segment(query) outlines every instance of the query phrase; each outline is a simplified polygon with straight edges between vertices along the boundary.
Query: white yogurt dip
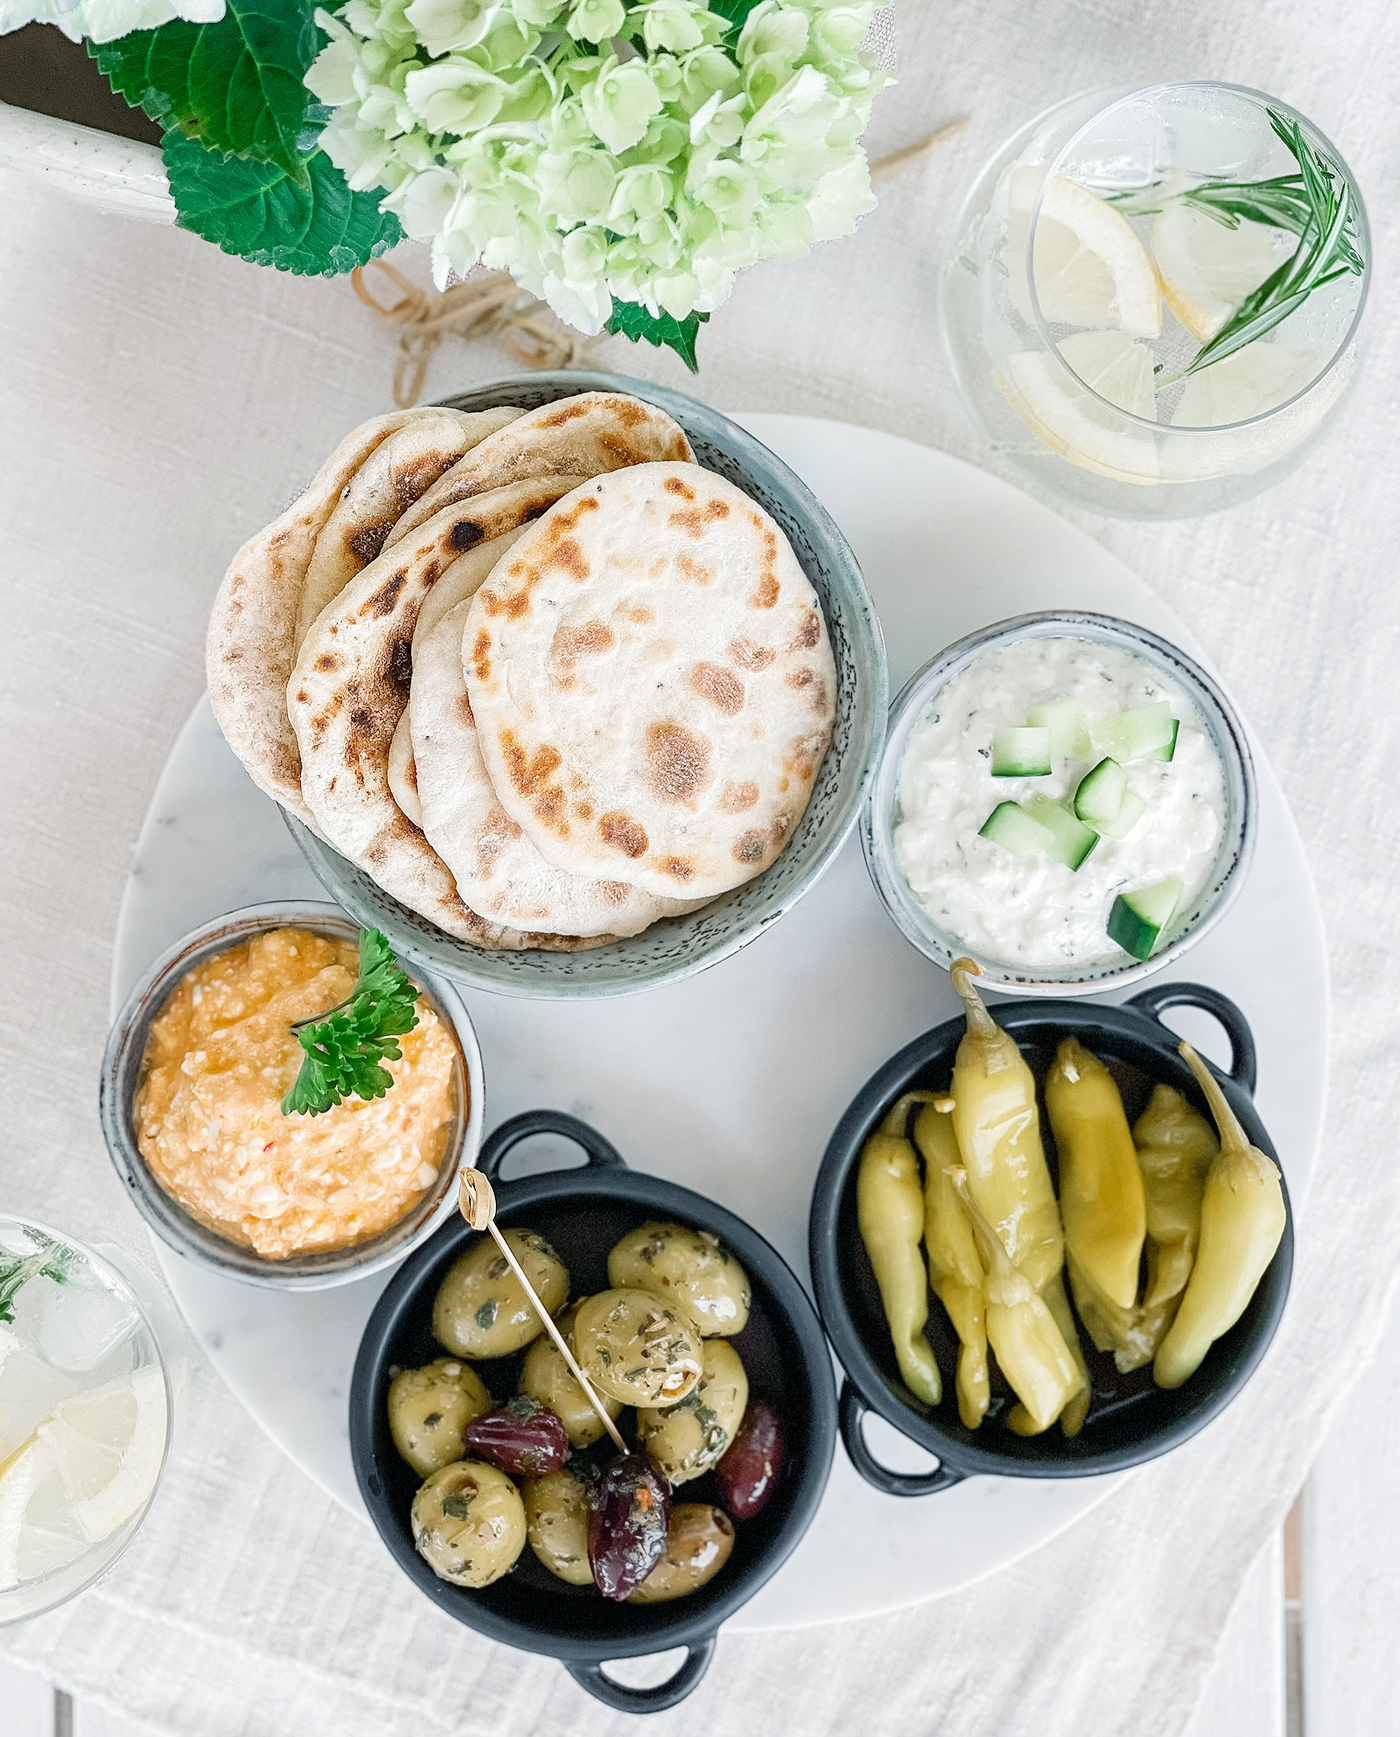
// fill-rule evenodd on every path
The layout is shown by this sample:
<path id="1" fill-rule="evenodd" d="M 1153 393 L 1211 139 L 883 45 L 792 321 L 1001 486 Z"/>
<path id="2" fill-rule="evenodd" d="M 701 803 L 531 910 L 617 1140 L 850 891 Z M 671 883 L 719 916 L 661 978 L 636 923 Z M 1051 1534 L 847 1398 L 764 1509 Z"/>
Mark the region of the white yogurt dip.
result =
<path id="1" fill-rule="evenodd" d="M 984 652 L 940 690 L 909 734 L 901 763 L 893 819 L 894 855 L 916 901 L 934 923 L 969 953 L 987 963 L 1039 971 L 1129 962 L 1130 956 L 1107 938 L 1107 923 L 1114 898 L 1175 875 L 1184 885 L 1176 910 L 1187 910 L 1206 884 L 1215 862 L 1225 811 L 1224 767 L 1195 701 L 1153 663 L 1135 652 L 1079 637 L 1025 638 Z M 991 775 L 992 737 L 997 728 L 1025 725 L 1028 707 L 1059 700 L 1079 700 L 1092 726 L 1110 714 L 1166 700 L 1180 726 L 1173 760 L 1126 762 L 1127 786 L 1146 802 L 1146 811 L 1125 839 L 1102 838 L 1076 872 L 1045 854 L 1022 858 L 978 832 L 998 803 L 1040 792 L 1054 800 L 1071 799 L 1082 777 L 1101 757 L 1053 760 L 1050 776 L 1006 778 Z"/>

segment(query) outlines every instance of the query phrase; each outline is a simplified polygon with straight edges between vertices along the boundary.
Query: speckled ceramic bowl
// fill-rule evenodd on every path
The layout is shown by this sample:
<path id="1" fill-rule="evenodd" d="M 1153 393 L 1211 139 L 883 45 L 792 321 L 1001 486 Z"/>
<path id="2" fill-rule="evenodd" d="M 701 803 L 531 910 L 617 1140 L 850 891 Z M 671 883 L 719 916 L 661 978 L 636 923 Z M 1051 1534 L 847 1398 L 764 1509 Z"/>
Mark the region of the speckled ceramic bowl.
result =
<path id="1" fill-rule="evenodd" d="M 739 950 L 790 909 L 827 869 L 857 820 L 876 766 L 884 736 L 888 681 L 882 635 L 855 557 L 834 521 L 801 480 L 774 454 L 727 417 L 683 394 L 622 375 L 548 371 L 496 381 L 445 402 L 466 411 L 505 403 L 529 409 L 584 391 L 626 391 L 662 408 L 684 428 L 700 463 L 747 492 L 781 526 L 822 603 L 836 665 L 837 689 L 833 737 L 804 815 L 786 849 L 760 877 L 721 896 L 694 914 L 659 921 L 643 933 L 597 949 L 576 953 L 487 951 L 458 940 L 390 897 L 372 879 L 289 815 L 286 821 L 322 886 L 360 923 L 382 929 L 401 956 L 459 983 L 519 996 L 570 999 L 624 994 L 694 974 Z"/>
<path id="2" fill-rule="evenodd" d="M 918 670 L 892 703 L 884 751 L 862 816 L 861 837 L 868 870 L 887 913 L 911 943 L 946 970 L 959 955 L 972 954 L 983 968 L 978 988 L 1040 996 L 1070 997 L 1126 987 L 1173 964 L 1221 919 L 1241 889 L 1253 855 L 1258 817 L 1258 801 L 1252 757 L 1243 725 L 1220 687 L 1192 658 L 1161 636 L 1124 620 L 1088 612 L 1045 611 L 1000 621 L 949 646 Z M 1075 638 L 1130 652 L 1154 666 L 1188 695 L 1203 718 L 1222 768 L 1226 806 L 1212 869 L 1197 896 L 1173 915 L 1159 949 L 1145 962 L 1120 951 L 1118 958 L 1047 970 L 998 961 L 938 924 L 914 896 L 896 858 L 894 836 L 899 810 L 899 779 L 909 737 L 946 685 L 985 652 L 1029 638 Z"/>
<path id="3" fill-rule="evenodd" d="M 188 934 L 149 968 L 122 1007 L 108 1037 L 99 1084 L 99 1115 L 109 1154 L 138 1211 L 163 1242 L 197 1264 L 229 1278 L 284 1290 L 320 1289 L 357 1279 L 392 1265 L 425 1240 L 456 1211 L 455 1181 L 460 1166 L 472 1164 L 481 1143 L 484 1108 L 484 1083 L 480 1050 L 465 1005 L 452 987 L 417 969 L 412 975 L 456 1042 L 453 1124 L 436 1180 L 402 1218 L 375 1236 L 345 1248 L 272 1259 L 227 1240 L 189 1214 L 155 1179 L 142 1156 L 133 1127 L 132 1109 L 151 1025 L 184 975 L 215 954 L 277 927 L 294 926 L 339 939 L 356 941 L 359 930 L 334 905 L 308 901 L 280 901 L 242 908 L 211 921 Z"/>

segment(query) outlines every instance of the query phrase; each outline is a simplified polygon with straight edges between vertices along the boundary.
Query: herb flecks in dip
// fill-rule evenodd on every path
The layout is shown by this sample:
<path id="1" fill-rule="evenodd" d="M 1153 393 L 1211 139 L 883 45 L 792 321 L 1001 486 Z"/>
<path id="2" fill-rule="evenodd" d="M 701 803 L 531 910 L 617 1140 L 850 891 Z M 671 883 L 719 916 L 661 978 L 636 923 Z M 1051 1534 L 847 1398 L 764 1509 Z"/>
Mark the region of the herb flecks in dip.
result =
<path id="1" fill-rule="evenodd" d="M 139 1148 L 154 1178 L 185 1210 L 219 1235 L 271 1259 L 344 1248 L 373 1237 L 401 1219 L 434 1181 L 446 1150 L 454 1113 L 454 1039 L 421 997 L 416 1028 L 401 1038 L 402 1059 L 386 1062 L 395 1084 L 378 1100 L 347 1099 L 321 1115 L 283 1114 L 280 1105 L 305 1059 L 292 1024 L 325 1012 L 350 996 L 356 982 L 358 958 L 355 945 L 289 927 L 259 935 L 207 959 L 184 977 L 152 1023 L 132 1111 Z"/>
<path id="2" fill-rule="evenodd" d="M 901 763 L 893 829 L 894 855 L 916 901 L 960 949 L 1011 967 L 1042 971 L 1124 963 L 1125 953 L 1107 937 L 1107 922 L 1116 896 L 1175 875 L 1183 884 L 1176 910 L 1186 911 L 1207 883 L 1215 862 L 1226 804 L 1222 765 L 1205 721 L 1187 693 L 1148 659 L 1125 649 L 1070 636 L 1024 639 L 984 651 L 942 688 L 909 734 Z M 1029 708 L 1062 700 L 1082 703 L 1088 723 L 1165 700 L 1180 724 L 1173 759 L 1126 762 L 1127 787 L 1145 802 L 1144 812 L 1124 839 L 1102 836 L 1076 871 L 1046 853 L 1021 857 L 978 832 L 1001 801 L 1041 795 L 1071 804 L 1079 783 L 1101 756 L 1055 757 L 1049 776 L 994 777 L 991 752 L 994 731 L 1026 725 Z"/>

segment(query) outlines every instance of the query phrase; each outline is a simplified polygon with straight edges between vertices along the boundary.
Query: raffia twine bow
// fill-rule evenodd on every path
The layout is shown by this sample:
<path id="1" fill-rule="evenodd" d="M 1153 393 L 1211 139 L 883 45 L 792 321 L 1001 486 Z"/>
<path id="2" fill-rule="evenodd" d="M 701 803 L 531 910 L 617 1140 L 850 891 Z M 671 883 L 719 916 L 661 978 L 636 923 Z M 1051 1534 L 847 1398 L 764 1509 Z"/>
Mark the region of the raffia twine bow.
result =
<path id="1" fill-rule="evenodd" d="M 394 403 L 401 409 L 417 404 L 425 386 L 428 367 L 444 336 L 453 335 L 469 341 L 499 335 L 514 358 L 523 366 L 534 369 L 606 368 L 595 352 L 605 335 L 589 338 L 562 324 L 543 301 L 520 289 L 506 270 L 470 278 L 441 292 L 418 286 L 387 261 L 375 260 L 351 273 L 351 283 L 360 301 L 390 323 L 401 328 L 393 385 Z M 374 297 L 364 279 L 371 267 L 383 273 L 399 291 L 399 298 L 388 305 Z"/>

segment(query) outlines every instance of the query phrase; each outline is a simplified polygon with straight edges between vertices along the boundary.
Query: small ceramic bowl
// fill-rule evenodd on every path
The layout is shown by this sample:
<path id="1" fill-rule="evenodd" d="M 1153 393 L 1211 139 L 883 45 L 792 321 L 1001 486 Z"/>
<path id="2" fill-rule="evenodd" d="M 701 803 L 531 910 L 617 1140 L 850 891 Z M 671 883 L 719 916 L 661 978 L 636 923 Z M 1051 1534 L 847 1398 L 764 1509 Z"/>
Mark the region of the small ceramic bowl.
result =
<path id="1" fill-rule="evenodd" d="M 1015 1401 L 1000 1372 L 994 1371 L 992 1406 L 978 1429 L 968 1430 L 959 1418 L 952 1378 L 958 1343 L 940 1302 L 931 1295 L 926 1332 L 945 1378 L 942 1403 L 930 1407 L 908 1389 L 900 1376 L 879 1294 L 857 1223 L 857 1172 L 863 1144 L 895 1101 L 907 1090 L 947 1090 L 966 1022 L 960 1015 L 916 1039 L 888 1061 L 856 1095 L 831 1138 L 815 1186 L 809 1222 L 810 1265 L 824 1326 L 846 1373 L 839 1406 L 843 1443 L 856 1470 L 877 1489 L 900 1497 L 932 1494 L 974 1475 L 1065 1478 L 1116 1472 L 1158 1457 L 1193 1436 L 1239 1395 L 1263 1357 L 1283 1314 L 1291 1278 L 1294 1238 L 1291 1207 L 1275 1254 L 1238 1322 L 1213 1344 L 1197 1372 L 1173 1391 L 1156 1387 L 1150 1366 L 1124 1375 L 1080 1333 L 1094 1393 L 1088 1417 L 1078 1435 L 1067 1439 L 1056 1426 L 1037 1436 L 1017 1436 L 1001 1419 Z M 1277 1161 L 1277 1155 L 1254 1107 L 1255 1048 L 1248 1023 L 1233 1001 L 1204 985 L 1181 983 L 1150 986 L 1121 1007 L 1065 1001 L 1015 1001 L 994 1007 L 995 1021 L 1014 1037 L 1038 1078 L 1043 1078 L 1062 1039 L 1072 1034 L 1105 1063 L 1119 1085 L 1130 1122 L 1139 1116 L 1156 1082 L 1172 1085 L 1209 1117 L 1203 1096 L 1160 1013 L 1173 1006 L 1192 1006 L 1211 1013 L 1225 1029 L 1232 1049 L 1229 1072 L 1211 1067 L 1251 1142 Z M 865 1411 L 873 1410 L 941 1461 L 936 1471 L 917 1474 L 898 1473 L 876 1462 L 861 1433 Z M 1054 1143 L 1042 1113 L 1042 1131 L 1053 1173 Z"/>
<path id="2" fill-rule="evenodd" d="M 484 950 L 458 940 L 390 897 L 365 873 L 288 815 L 287 823 L 322 886 L 354 917 L 385 932 L 401 956 L 459 983 L 517 996 L 564 999 L 610 996 L 641 990 L 699 972 L 744 947 L 797 902 L 830 865 L 858 818 L 883 740 L 889 685 L 882 636 L 855 557 L 835 522 L 802 481 L 780 459 L 730 419 L 683 394 L 622 375 L 565 371 L 536 373 L 494 382 L 444 402 L 463 411 L 503 404 L 532 409 L 566 396 L 592 391 L 629 392 L 665 410 L 685 429 L 699 462 L 742 489 L 780 525 L 821 602 L 834 654 L 837 688 L 833 736 L 802 818 L 785 850 L 763 874 L 686 916 L 664 919 L 638 935 L 580 953 Z"/>
<path id="3" fill-rule="evenodd" d="M 862 846 L 871 878 L 889 916 L 912 944 L 946 970 L 957 957 L 971 953 L 983 968 L 978 988 L 1051 996 L 1074 996 L 1124 987 L 1179 961 L 1183 954 L 1222 919 L 1244 882 L 1255 845 L 1258 803 L 1252 758 L 1244 728 L 1221 688 L 1195 661 L 1165 639 L 1134 624 L 1098 613 L 1049 611 L 1009 618 L 956 642 L 922 666 L 892 703 L 884 750 L 861 820 Z M 1077 638 L 1135 653 L 1157 668 L 1192 699 L 1205 722 L 1224 773 L 1225 811 L 1214 864 L 1202 890 L 1169 924 L 1164 942 L 1146 962 L 1121 952 L 1120 960 L 1045 971 L 999 961 L 940 926 L 916 900 L 894 853 L 901 769 L 910 734 L 948 683 L 984 653 L 1029 638 Z"/>
<path id="4" fill-rule="evenodd" d="M 151 967 L 120 1010 L 106 1043 L 99 1090 L 99 1114 L 109 1155 L 140 1213 L 162 1241 L 197 1263 L 234 1279 L 286 1290 L 320 1289 L 357 1279 L 392 1265 L 425 1239 L 455 1209 L 455 1180 L 460 1166 L 471 1164 L 480 1145 L 484 1102 L 484 1080 L 480 1053 L 472 1023 L 456 990 L 416 968 L 412 975 L 458 1045 L 453 1088 L 457 1106 L 447 1148 L 434 1183 L 406 1216 L 380 1234 L 347 1248 L 273 1260 L 225 1239 L 187 1213 L 155 1180 L 142 1157 L 135 1136 L 131 1113 L 150 1027 L 181 978 L 204 960 L 259 933 L 290 925 L 356 942 L 360 929 L 332 904 L 290 901 L 255 905 L 224 915 L 188 934 Z"/>
<path id="5" fill-rule="evenodd" d="M 479 1237 L 461 1219 L 444 1227 L 392 1277 L 369 1320 L 356 1361 L 350 1394 L 349 1433 L 355 1472 L 371 1519 L 397 1564 L 422 1592 L 449 1615 L 496 1641 L 560 1659 L 580 1686 L 608 1705 L 638 1714 L 672 1707 L 694 1689 L 709 1665 L 721 1624 L 754 1595 L 795 1549 L 817 1510 L 829 1476 L 836 1435 L 836 1395 L 829 1352 L 812 1302 L 775 1249 L 745 1222 L 694 1191 L 629 1168 L 612 1144 L 588 1125 L 565 1113 L 539 1110 L 518 1115 L 491 1133 L 478 1166 L 493 1182 L 499 1223 L 533 1229 L 548 1239 L 569 1269 L 571 1294 L 580 1297 L 608 1288 L 607 1255 L 618 1239 L 649 1221 L 676 1221 L 713 1236 L 742 1263 L 750 1281 L 753 1301 L 749 1322 L 731 1341 L 745 1365 L 752 1394 L 773 1406 L 787 1429 L 787 1456 L 771 1498 L 756 1516 L 736 1522 L 733 1555 L 712 1581 L 685 1598 L 643 1605 L 608 1602 L 591 1585 L 569 1586 L 546 1572 L 527 1544 L 512 1571 L 489 1587 L 472 1591 L 438 1579 L 414 1547 L 409 1511 L 421 1479 L 395 1449 L 388 1423 L 387 1397 L 393 1369 L 420 1367 L 444 1353 L 432 1334 L 433 1298 L 451 1266 Z M 499 1168 L 518 1143 L 539 1134 L 562 1136 L 583 1148 L 587 1165 L 502 1182 Z M 630 1689 L 602 1671 L 603 1661 L 661 1653 L 684 1645 L 688 1655 L 668 1680 L 652 1688 Z M 473 1365 L 498 1403 L 514 1395 L 521 1358 L 519 1354 Z M 680 1486 L 677 1501 L 717 1501 L 713 1473 Z M 607 1439 L 581 1454 L 611 1458 Z"/>

